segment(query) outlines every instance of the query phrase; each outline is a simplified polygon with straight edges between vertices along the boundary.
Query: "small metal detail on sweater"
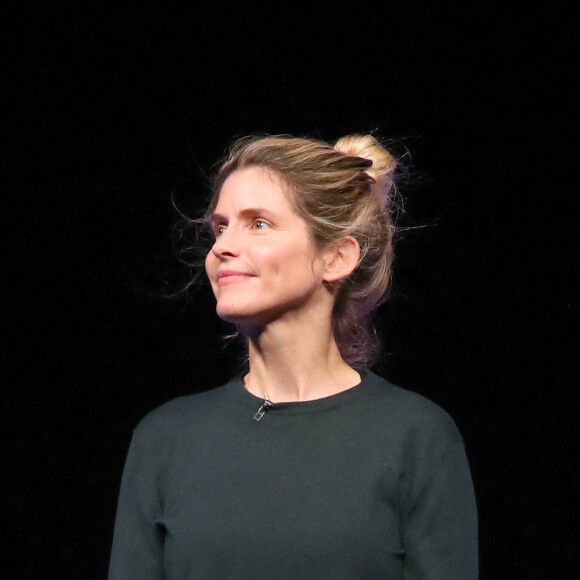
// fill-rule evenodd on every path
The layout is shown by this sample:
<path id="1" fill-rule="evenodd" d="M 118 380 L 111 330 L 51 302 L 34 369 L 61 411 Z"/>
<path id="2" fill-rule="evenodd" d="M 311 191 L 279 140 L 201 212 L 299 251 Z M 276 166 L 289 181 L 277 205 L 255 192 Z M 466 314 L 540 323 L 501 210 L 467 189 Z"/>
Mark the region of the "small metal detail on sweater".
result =
<path id="1" fill-rule="evenodd" d="M 259 421 L 265 414 L 273 405 L 268 399 L 265 399 L 263 404 L 260 407 L 253 417 L 254 420 Z"/>

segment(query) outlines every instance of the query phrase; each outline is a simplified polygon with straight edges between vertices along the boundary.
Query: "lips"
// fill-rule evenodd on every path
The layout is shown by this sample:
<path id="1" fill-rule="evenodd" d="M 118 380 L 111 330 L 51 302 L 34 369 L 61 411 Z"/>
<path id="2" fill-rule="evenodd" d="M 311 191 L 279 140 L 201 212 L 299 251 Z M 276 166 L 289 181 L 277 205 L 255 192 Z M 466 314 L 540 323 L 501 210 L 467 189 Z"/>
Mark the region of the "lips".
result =
<path id="1" fill-rule="evenodd" d="M 217 273 L 217 281 L 219 286 L 221 286 L 233 283 L 244 281 L 253 276 L 249 273 L 238 271 L 228 270 L 224 270 Z"/>

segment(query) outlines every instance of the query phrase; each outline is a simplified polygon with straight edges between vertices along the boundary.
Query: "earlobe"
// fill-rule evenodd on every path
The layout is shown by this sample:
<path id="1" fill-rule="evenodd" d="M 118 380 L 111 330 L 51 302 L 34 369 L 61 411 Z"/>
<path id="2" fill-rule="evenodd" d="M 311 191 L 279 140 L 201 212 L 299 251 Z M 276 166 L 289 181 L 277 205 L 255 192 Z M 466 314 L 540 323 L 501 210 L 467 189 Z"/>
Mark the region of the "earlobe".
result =
<path id="1" fill-rule="evenodd" d="M 342 238 L 326 250 L 325 263 L 325 270 L 324 281 L 329 282 L 335 282 L 348 277 L 356 268 L 358 264 L 360 256 L 360 247 L 356 239 L 351 236 L 347 236 Z"/>

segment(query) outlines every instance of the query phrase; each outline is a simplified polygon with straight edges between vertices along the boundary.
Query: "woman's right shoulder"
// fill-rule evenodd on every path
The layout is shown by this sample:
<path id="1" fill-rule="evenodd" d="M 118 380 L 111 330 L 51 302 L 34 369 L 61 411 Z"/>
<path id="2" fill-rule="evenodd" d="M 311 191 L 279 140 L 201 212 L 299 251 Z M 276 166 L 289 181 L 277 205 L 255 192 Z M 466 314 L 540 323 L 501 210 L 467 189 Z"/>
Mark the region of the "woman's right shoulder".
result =
<path id="1" fill-rule="evenodd" d="M 203 392 L 174 398 L 156 408 L 143 417 L 134 430 L 134 437 L 138 439 L 148 439 L 171 438 L 176 434 L 181 432 L 189 426 L 199 424 L 201 419 L 204 423 L 212 416 L 219 412 L 221 407 L 226 403 L 227 397 L 226 392 L 227 384 Z"/>

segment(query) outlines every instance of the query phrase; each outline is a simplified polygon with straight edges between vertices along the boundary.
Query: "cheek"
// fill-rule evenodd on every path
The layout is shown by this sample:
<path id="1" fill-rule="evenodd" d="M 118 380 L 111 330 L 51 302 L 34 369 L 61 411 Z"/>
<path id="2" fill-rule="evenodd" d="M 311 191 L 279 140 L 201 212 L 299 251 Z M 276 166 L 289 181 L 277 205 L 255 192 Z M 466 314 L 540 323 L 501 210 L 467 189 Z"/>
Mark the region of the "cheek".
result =
<path id="1" fill-rule="evenodd" d="M 217 266 L 217 259 L 211 250 L 210 250 L 206 257 L 205 262 L 205 272 L 208 277 L 212 283 L 216 274 Z"/>
<path id="2" fill-rule="evenodd" d="M 280 276 L 281 280 L 284 284 L 305 280 L 312 277 L 312 262 L 308 247 L 304 247 L 298 244 L 277 248 L 262 249 L 259 258 L 260 263 L 273 275 Z"/>
<path id="3" fill-rule="evenodd" d="M 251 262 L 253 262 L 259 271 L 263 270 L 274 271 L 278 269 L 279 264 L 283 258 L 280 249 L 275 246 L 266 246 L 264 245 L 259 247 L 251 249 L 248 253 L 248 257 Z"/>

